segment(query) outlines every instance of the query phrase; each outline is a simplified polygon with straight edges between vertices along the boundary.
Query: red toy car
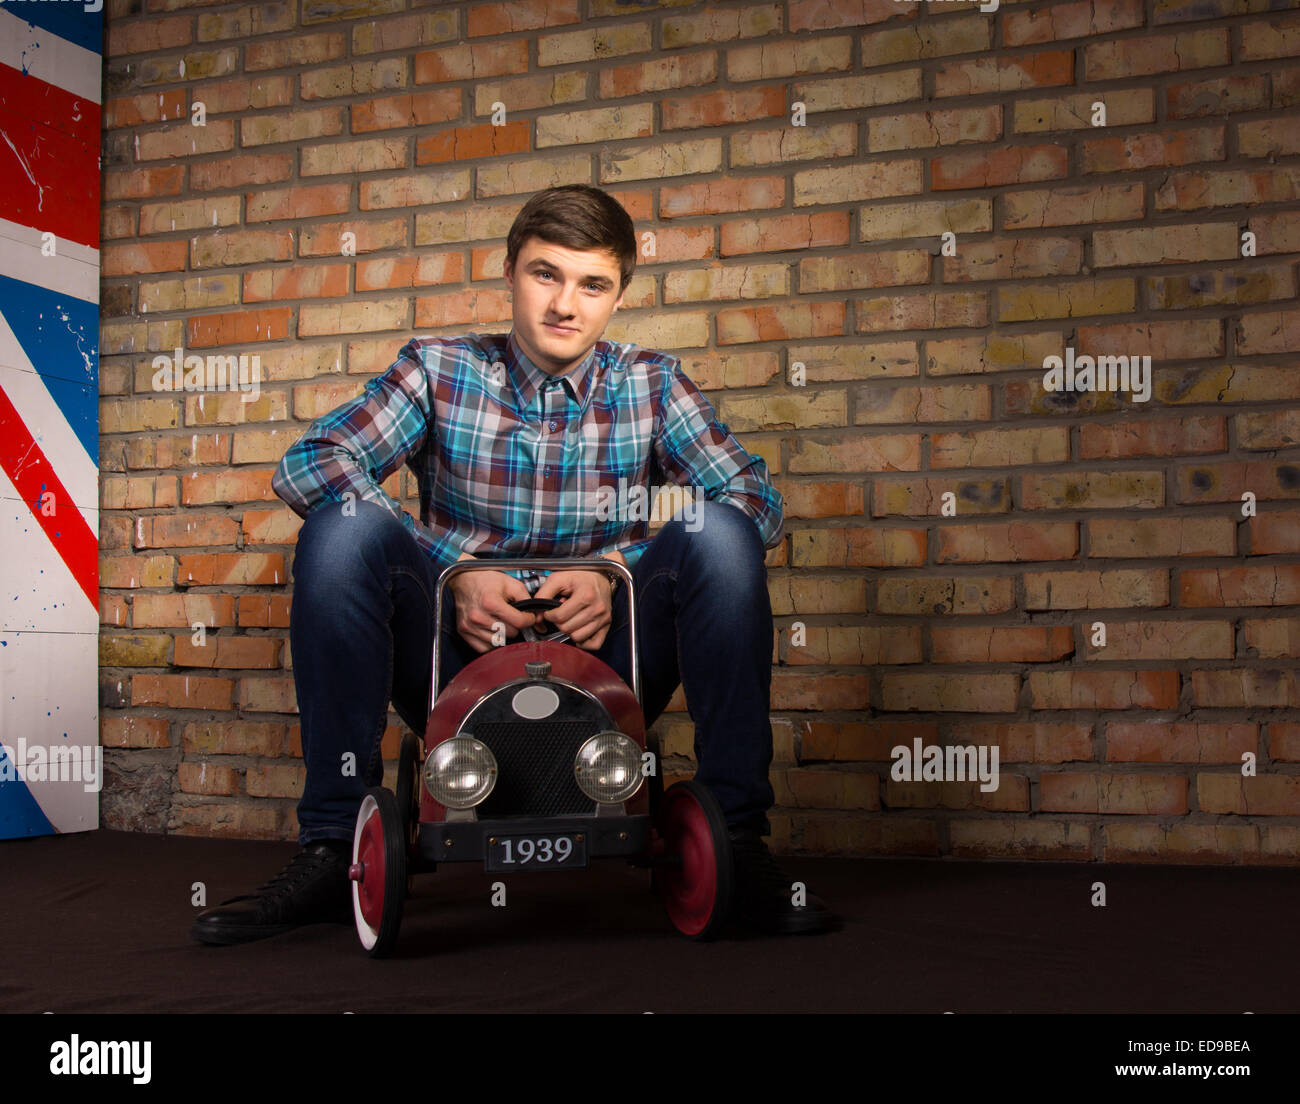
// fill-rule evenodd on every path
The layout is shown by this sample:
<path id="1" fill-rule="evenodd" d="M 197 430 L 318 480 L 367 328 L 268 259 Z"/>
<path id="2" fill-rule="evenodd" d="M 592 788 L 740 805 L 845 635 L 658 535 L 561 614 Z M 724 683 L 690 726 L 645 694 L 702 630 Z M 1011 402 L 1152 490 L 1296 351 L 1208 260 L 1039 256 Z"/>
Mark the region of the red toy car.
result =
<path id="1" fill-rule="evenodd" d="M 387 956 L 396 945 L 410 875 L 435 871 L 439 863 L 474 862 L 499 875 L 584 867 L 595 859 L 620 859 L 652 870 L 652 880 L 675 927 L 694 940 L 712 939 L 725 923 L 732 893 L 731 846 L 724 817 L 711 792 L 694 780 L 680 782 L 663 792 L 657 741 L 647 742 L 640 694 L 632 572 L 617 562 L 595 558 L 566 560 L 474 560 L 458 562 L 442 572 L 436 589 L 435 624 L 441 627 L 445 585 L 458 572 L 479 569 L 613 569 L 622 573 L 628 606 L 633 686 L 629 687 L 612 668 L 556 631 L 544 637 L 525 629 L 525 641 L 492 649 L 470 662 L 439 692 L 439 637 L 435 632 L 430 712 L 422 742 L 407 732 L 400 749 L 395 793 L 382 787 L 369 788 L 358 813 L 349 873 L 358 938 L 372 957 Z M 560 605 L 557 599 L 533 599 L 514 603 L 523 611 L 543 611 Z"/>

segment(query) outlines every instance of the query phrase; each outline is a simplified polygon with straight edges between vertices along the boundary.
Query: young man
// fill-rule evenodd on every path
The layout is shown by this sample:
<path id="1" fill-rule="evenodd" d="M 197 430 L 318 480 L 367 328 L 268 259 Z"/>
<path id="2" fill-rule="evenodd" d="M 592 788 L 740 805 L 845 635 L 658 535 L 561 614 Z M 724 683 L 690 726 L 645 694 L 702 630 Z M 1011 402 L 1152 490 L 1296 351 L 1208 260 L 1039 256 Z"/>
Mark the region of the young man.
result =
<path id="1" fill-rule="evenodd" d="M 290 635 L 307 777 L 298 810 L 300 852 L 280 875 L 254 893 L 206 910 L 195 919 L 193 936 L 208 943 L 237 943 L 270 936 L 305 923 L 352 917 L 347 869 L 356 815 L 366 788 L 382 779 L 380 747 L 389 701 L 413 731 L 424 732 L 429 700 L 435 582 L 446 565 L 467 558 L 599 556 L 623 561 L 636 580 L 642 691 L 647 725 L 661 713 L 680 682 L 696 727 L 697 778 L 715 794 L 730 827 L 736 871 L 733 917 L 768 932 L 825 931 L 832 918 L 817 897 L 795 906 L 791 878 L 777 867 L 761 837 L 770 831 L 772 734 L 768 715 L 773 633 L 763 557 L 782 532 L 781 498 L 770 484 L 764 461 L 742 449 L 673 356 L 600 339 L 633 274 L 636 241 L 630 217 L 611 196 L 587 185 L 569 185 L 538 193 L 524 206 L 508 234 L 505 276 L 514 304 L 510 334 L 414 339 L 361 395 L 315 422 L 285 454 L 272 484 L 304 521 L 296 545 Z M 468 661 L 544 618 L 629 680 L 626 605 L 613 602 L 614 574 L 591 571 L 512 572 L 463 572 L 447 586 L 456 630 L 444 624 L 442 686 Z M 658 486 L 666 477 L 700 498 L 650 538 L 644 514 L 627 509 L 630 489 Z M 404 461 L 420 480 L 419 522 L 380 488 Z M 532 595 L 563 600 L 546 614 L 521 613 L 509 603 Z"/>

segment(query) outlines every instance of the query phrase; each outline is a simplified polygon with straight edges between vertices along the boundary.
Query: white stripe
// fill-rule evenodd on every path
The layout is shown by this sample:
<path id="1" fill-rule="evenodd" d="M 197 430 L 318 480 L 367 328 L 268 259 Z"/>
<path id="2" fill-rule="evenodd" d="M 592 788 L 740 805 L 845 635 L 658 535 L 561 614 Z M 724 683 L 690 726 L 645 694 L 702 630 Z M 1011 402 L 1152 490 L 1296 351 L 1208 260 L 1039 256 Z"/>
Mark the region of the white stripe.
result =
<path id="1" fill-rule="evenodd" d="M 0 468 L 0 526 L 5 552 L 0 558 L 0 630 L 51 633 L 76 633 L 97 632 L 99 616 L 27 503 L 22 501 L 5 471 Z M 81 514 L 92 532 L 97 532 L 98 510 L 80 509 Z M 12 703 L 0 702 L 0 715 L 8 722 L 5 706 Z"/>
<path id="2" fill-rule="evenodd" d="M 101 56 L 38 26 L 34 26 L 13 13 L 22 9 L 9 5 L 0 9 L 0 63 L 22 72 L 26 72 L 47 83 L 97 104 L 101 103 Z"/>
<path id="3" fill-rule="evenodd" d="M 98 470 L 47 388 L 31 366 L 8 325 L 0 315 L 0 385 L 74 502 L 81 507 L 95 510 L 98 506 Z M 16 360 L 24 361 L 27 367 L 13 366 Z M 11 554 L 7 547 L 3 559 Z M 0 594 L 0 605 L 5 598 Z"/>
<path id="4" fill-rule="evenodd" d="M 55 256 L 42 256 L 42 240 L 40 231 L 0 217 L 0 274 L 74 297 L 97 305 L 99 301 L 99 250 L 56 236 L 54 240 Z"/>

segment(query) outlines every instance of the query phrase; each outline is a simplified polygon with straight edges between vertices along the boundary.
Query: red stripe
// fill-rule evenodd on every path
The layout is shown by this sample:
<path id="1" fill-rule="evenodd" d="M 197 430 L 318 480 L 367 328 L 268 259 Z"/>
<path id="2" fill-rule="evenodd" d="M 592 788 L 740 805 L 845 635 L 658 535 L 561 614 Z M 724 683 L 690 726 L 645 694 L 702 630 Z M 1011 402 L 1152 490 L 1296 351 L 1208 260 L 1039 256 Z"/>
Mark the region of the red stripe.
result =
<path id="1" fill-rule="evenodd" d="M 94 608 L 98 610 L 98 536 L 92 532 L 48 460 L 33 438 L 4 390 L 0 386 L 0 433 L 10 446 L 0 451 L 0 464 L 7 475 Z M 55 495 L 56 516 L 48 516 L 40 509 L 42 496 L 49 491 Z"/>
<path id="2" fill-rule="evenodd" d="M 101 140 L 101 108 L 98 103 L 75 95 L 60 87 L 8 65 L 0 64 L 0 108 L 15 113 L 29 122 L 62 132 L 98 153 Z"/>
<path id="3" fill-rule="evenodd" d="M 58 236 L 96 249 L 99 245 L 99 205 L 100 201 L 99 130 L 101 114 L 99 105 L 0 64 L 0 195 L 4 218 L 39 231 L 51 231 Z"/>

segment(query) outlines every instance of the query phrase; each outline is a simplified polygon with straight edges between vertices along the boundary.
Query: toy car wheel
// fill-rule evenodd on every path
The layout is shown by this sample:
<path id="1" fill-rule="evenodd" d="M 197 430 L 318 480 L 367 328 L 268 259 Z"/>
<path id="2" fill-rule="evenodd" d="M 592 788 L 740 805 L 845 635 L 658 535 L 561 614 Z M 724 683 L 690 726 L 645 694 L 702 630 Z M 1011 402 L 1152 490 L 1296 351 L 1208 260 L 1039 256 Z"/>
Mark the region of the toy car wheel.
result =
<path id="1" fill-rule="evenodd" d="M 407 732 L 403 737 L 400 745 L 396 783 L 396 799 L 398 812 L 401 819 L 403 839 L 409 843 L 413 842 L 412 827 L 417 818 L 416 799 L 416 778 L 419 756 L 419 742 L 413 733 Z"/>
<path id="2" fill-rule="evenodd" d="M 725 820 L 716 800 L 704 785 L 694 780 L 684 780 L 667 789 L 661 803 L 656 827 L 663 842 L 665 856 L 676 861 L 657 870 L 655 879 L 663 902 L 672 922 L 682 934 L 699 941 L 711 940 L 720 932 L 727 919 L 732 895 L 733 875 L 731 845 Z"/>
<path id="3" fill-rule="evenodd" d="M 353 909 L 358 935 L 363 946 L 374 959 L 387 956 L 396 945 L 406 890 L 406 848 L 397 801 L 391 791 L 379 786 L 368 790 L 359 810 L 354 835 L 352 862 L 348 872 L 352 885 Z"/>

